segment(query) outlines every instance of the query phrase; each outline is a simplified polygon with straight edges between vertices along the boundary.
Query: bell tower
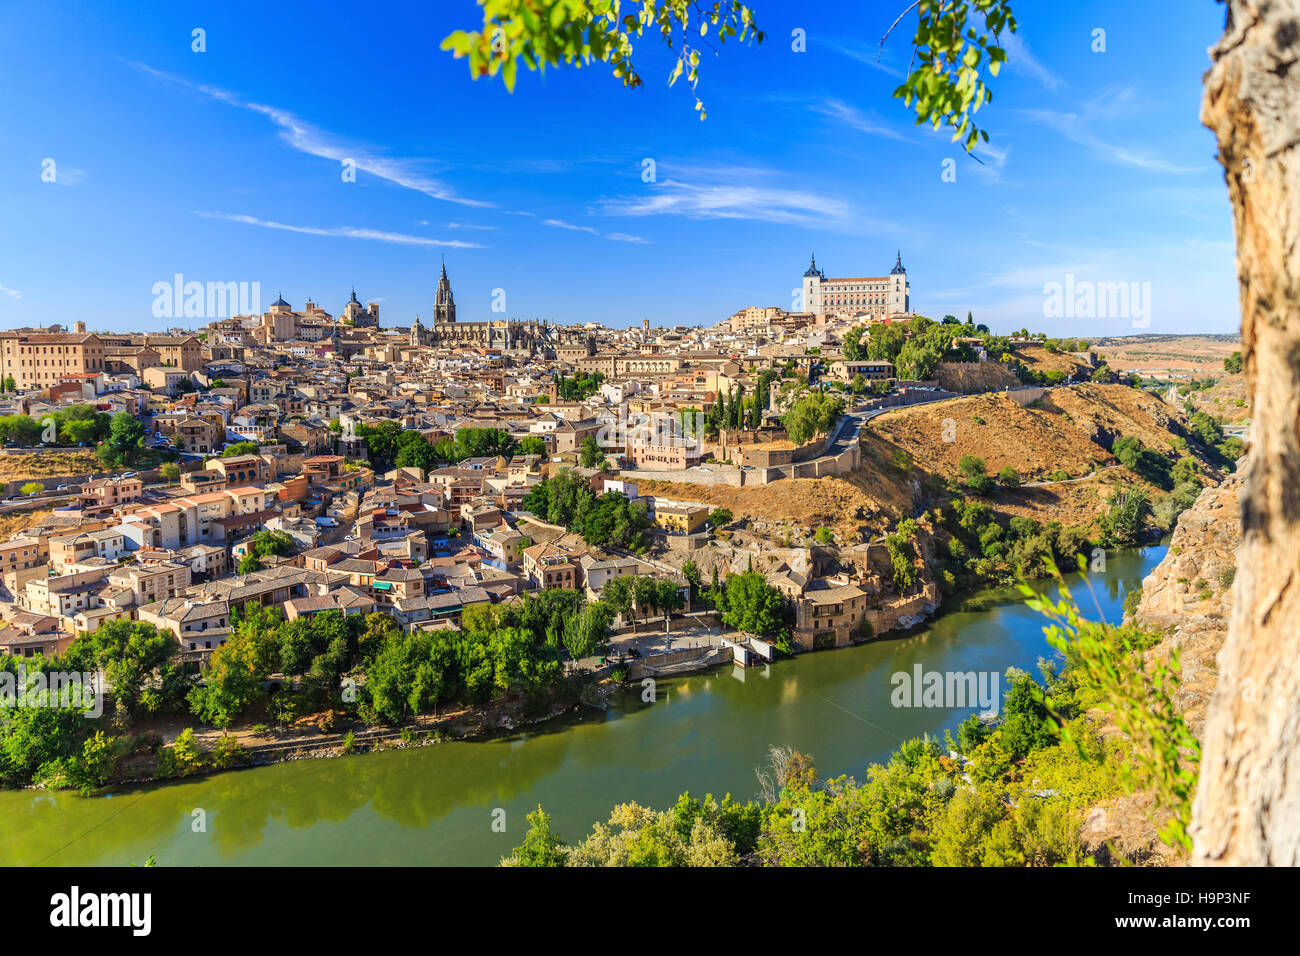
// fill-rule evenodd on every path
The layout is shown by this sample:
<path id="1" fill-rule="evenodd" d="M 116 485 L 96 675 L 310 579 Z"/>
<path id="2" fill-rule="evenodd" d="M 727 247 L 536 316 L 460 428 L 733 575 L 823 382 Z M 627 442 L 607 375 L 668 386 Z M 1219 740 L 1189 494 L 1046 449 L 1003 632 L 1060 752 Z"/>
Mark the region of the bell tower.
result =
<path id="1" fill-rule="evenodd" d="M 441 273 L 437 286 L 434 305 L 434 321 L 435 325 L 448 322 L 452 323 L 456 322 L 456 309 L 449 279 L 446 272 L 444 259 L 442 265 Z"/>

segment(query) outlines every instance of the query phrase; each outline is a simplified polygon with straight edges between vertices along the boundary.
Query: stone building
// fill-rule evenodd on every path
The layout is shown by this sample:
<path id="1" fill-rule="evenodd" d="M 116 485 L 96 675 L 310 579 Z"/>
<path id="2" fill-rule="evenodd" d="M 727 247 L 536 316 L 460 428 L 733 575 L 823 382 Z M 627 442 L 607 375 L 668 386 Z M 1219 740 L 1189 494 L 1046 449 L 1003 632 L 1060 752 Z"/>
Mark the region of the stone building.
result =
<path id="1" fill-rule="evenodd" d="M 511 320 L 502 320 L 483 322 L 461 322 L 457 320 L 456 305 L 444 261 L 435 294 L 433 324 L 426 329 L 417 318 L 409 330 L 409 341 L 412 346 L 428 346 L 451 348 L 464 346 L 511 350 L 523 350 L 533 354 L 551 342 L 551 332 L 546 322 Z"/>
<path id="2" fill-rule="evenodd" d="M 818 269 L 814 256 L 802 279 L 804 309 L 811 313 L 865 313 L 877 317 L 910 312 L 910 288 L 900 252 L 889 275 L 878 277 L 827 278 L 822 270 Z"/>
<path id="3" fill-rule="evenodd" d="M 103 372 L 105 368 L 105 346 L 98 335 L 83 333 L 41 332 L 28 330 L 0 331 L 0 379 L 12 376 L 17 388 L 21 390 L 47 387 L 58 383 L 68 375 L 74 374 Z"/>

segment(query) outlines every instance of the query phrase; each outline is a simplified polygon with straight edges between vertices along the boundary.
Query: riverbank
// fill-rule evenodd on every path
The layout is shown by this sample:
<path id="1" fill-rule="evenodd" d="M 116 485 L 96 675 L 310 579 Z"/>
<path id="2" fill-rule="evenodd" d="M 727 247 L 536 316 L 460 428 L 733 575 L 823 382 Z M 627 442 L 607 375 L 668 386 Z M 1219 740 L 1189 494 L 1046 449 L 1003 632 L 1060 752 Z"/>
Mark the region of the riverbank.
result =
<path id="1" fill-rule="evenodd" d="M 1035 673 L 1038 659 L 1056 656 L 1042 635 L 1043 619 L 1025 606 L 1016 589 L 1000 589 L 1005 601 L 977 611 L 949 608 L 922 628 L 830 653 L 802 654 L 772 666 L 726 668 L 658 680 L 651 700 L 640 686 L 613 690 L 604 711 L 582 706 L 538 723 L 464 739 L 448 738 L 436 746 L 411 745 L 373 752 L 363 760 L 296 759 L 250 769 L 123 787 L 88 798 L 73 791 L 0 791 L 0 815 L 7 837 L 0 844 L 0 865 L 126 865 L 156 854 L 160 865 L 494 865 L 521 842 L 528 813 L 544 803 L 558 832 L 578 837 L 620 801 L 669 807 L 683 790 L 747 799 L 756 794 L 755 768 L 765 765 L 769 746 L 790 746 L 812 755 L 823 777 L 849 773 L 863 780 L 869 764 L 885 762 L 904 740 L 955 729 L 974 710 L 960 707 L 898 708 L 890 702 L 893 675 L 916 670 L 1004 673 L 1010 666 Z M 1096 583 L 1097 613 L 1118 620 L 1123 599 L 1160 562 L 1165 547 L 1115 554 Z M 206 830 L 193 829 L 194 809 L 206 811 Z M 496 811 L 506 829 L 491 827 Z M 1034 587 L 1051 592 L 1048 581 Z"/>
<path id="2" fill-rule="evenodd" d="M 157 753 L 132 757 L 135 772 L 96 792 L 102 793 L 121 786 L 164 784 L 225 771 L 263 767 L 291 761 L 340 757 L 435 745 L 452 740 L 470 741 L 493 733 L 509 732 L 550 721 L 584 706 L 582 693 L 564 698 L 537 715 L 525 716 L 523 704 L 499 699 L 482 706 L 461 708 L 441 715 L 415 715 L 402 726 L 366 725 L 358 721 L 345 721 L 341 728 L 328 732 L 313 730 L 258 732 L 248 726 L 231 730 L 209 729 L 200 731 L 190 726 L 177 725 L 181 730 L 192 729 L 200 757 L 183 772 L 160 773 Z M 312 715 L 299 723 L 309 724 L 321 715 Z M 44 788 L 29 786 L 28 791 Z"/>
<path id="3" fill-rule="evenodd" d="M 177 772 L 161 772 L 158 748 L 132 754 L 124 760 L 125 774 L 97 792 L 101 794 L 122 786 L 161 785 L 232 770 L 256 768 L 309 759 L 315 760 L 429 746 L 450 741 L 472 741 L 534 727 L 589 709 L 598 713 L 621 688 L 609 677 L 617 668 L 608 663 L 583 676 L 591 680 L 546 708 L 545 712 L 526 716 L 524 700 L 500 698 L 483 705 L 462 707 L 435 715 L 414 715 L 404 725 L 366 724 L 336 712 L 308 715 L 296 721 L 292 729 L 270 729 L 250 721 L 229 730 L 196 727 L 182 718 L 136 728 L 136 737 L 159 736 L 164 746 L 174 746 L 181 733 L 191 730 L 198 753 Z M 1012 584 L 988 583 L 979 587 L 965 588 L 934 601 L 922 600 L 927 590 L 903 601 L 918 610 L 890 615 L 890 627 L 841 647 L 814 650 L 832 650 L 907 639 L 948 614 L 984 610 L 1021 598 Z M 711 652 L 679 651 L 627 663 L 626 685 L 637 684 L 647 676 L 662 681 L 725 669 L 734 661 L 715 647 Z M 810 655 L 813 650 L 801 650 L 778 659 L 778 664 Z M 317 728 L 321 717 L 329 715 L 334 728 L 326 732 Z M 728 632 L 720 637 L 742 638 L 738 632 Z"/>

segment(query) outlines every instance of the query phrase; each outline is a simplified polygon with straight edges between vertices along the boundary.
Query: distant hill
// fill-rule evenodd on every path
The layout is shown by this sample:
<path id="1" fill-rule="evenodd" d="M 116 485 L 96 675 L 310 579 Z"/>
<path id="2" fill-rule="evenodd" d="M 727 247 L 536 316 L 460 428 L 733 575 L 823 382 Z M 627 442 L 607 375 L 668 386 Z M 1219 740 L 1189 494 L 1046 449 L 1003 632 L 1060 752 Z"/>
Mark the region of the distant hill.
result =
<path id="1" fill-rule="evenodd" d="M 1117 372 L 1137 372 L 1144 375 L 1202 378 L 1224 374 L 1223 359 L 1241 347 L 1239 334 L 1221 334 L 1217 335 L 1139 335 L 1105 338 L 1094 343 L 1093 348 L 1104 357 L 1108 365 Z"/>

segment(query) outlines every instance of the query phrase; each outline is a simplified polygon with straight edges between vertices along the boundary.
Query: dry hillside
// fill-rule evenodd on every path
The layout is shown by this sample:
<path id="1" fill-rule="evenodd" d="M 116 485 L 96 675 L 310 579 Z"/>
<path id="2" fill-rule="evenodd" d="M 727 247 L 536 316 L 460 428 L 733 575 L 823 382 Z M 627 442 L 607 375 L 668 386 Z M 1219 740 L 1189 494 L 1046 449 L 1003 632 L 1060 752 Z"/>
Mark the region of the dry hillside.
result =
<path id="1" fill-rule="evenodd" d="M 979 395 L 891 411 L 872 420 L 862 434 L 863 465 L 849 476 L 778 481 L 765 486 L 703 485 L 640 479 L 640 493 L 728 508 L 737 519 L 749 519 L 752 530 L 777 536 L 828 526 L 849 541 L 856 532 L 880 533 L 914 512 L 915 495 L 939 491 L 932 479 L 955 479 L 962 456 L 982 458 L 990 475 L 1012 466 L 1028 485 L 1015 489 L 997 489 L 989 500 L 1000 513 L 1087 527 L 1106 510 L 1112 484 L 1143 484 L 1142 480 L 1118 463 L 1107 449 L 1120 435 L 1133 435 L 1154 451 L 1171 454 L 1173 430 L 1188 426 L 1184 414 L 1153 395 L 1124 386 L 1088 384 L 1054 390 L 1026 409 L 1002 394 Z M 1032 485 L 1062 470 L 1075 480 Z M 1213 480 L 1219 472 L 1205 462 L 1202 471 Z"/>
<path id="2" fill-rule="evenodd" d="M 1202 410 L 1222 421 L 1228 423 L 1242 421 L 1251 417 L 1252 412 L 1247 401 L 1245 376 L 1241 374 L 1225 375 L 1209 389 L 1190 392 L 1187 397 L 1198 410 Z"/>
<path id="3" fill-rule="evenodd" d="M 1015 356 L 1031 371 L 1042 373 L 1052 370 L 1058 370 L 1066 376 L 1076 375 L 1082 378 L 1090 378 L 1093 368 L 1064 353 L 1053 353 L 1041 346 L 1024 346 L 1014 351 Z"/>
<path id="4" fill-rule="evenodd" d="M 1016 388 L 1021 382 L 1006 366 L 996 362 L 982 362 L 978 363 L 938 363 L 934 376 L 940 388 L 956 393 L 970 394 L 1007 388 Z"/>
<path id="5" fill-rule="evenodd" d="M 102 467 L 93 452 L 87 449 L 65 452 L 35 453 L 16 455 L 0 455 L 0 480 L 7 481 L 31 478 L 78 476 L 94 473 Z"/>
<path id="6" fill-rule="evenodd" d="M 878 532 L 892 526 L 900 515 L 910 514 L 912 497 L 910 480 L 897 470 L 865 467 L 848 476 L 813 479 L 785 479 L 763 486 L 703 485 L 638 479 L 638 487 L 641 494 L 698 502 L 730 510 L 736 519 L 748 519 L 756 530 L 768 529 L 779 533 L 782 527 L 811 530 L 824 525 L 846 535 L 864 527 Z"/>
<path id="7" fill-rule="evenodd" d="M 1101 339 L 1093 347 L 1102 354 L 1112 369 L 1118 372 L 1134 371 L 1145 374 L 1178 373 L 1193 377 L 1222 374 L 1223 360 L 1234 351 L 1242 349 L 1239 335 L 1197 335 L 1179 336 L 1157 335 L 1138 335 Z"/>
<path id="8" fill-rule="evenodd" d="M 1170 452 L 1171 428 L 1187 427 L 1186 416 L 1154 396 L 1120 385 L 1087 384 L 1055 390 L 1026 409 L 1004 395 L 988 394 L 886 413 L 873 420 L 867 429 L 883 440 L 908 452 L 917 467 L 949 479 L 958 476 L 961 457 L 970 455 L 983 459 L 991 475 L 1010 465 L 1027 481 L 1041 480 L 1059 469 L 1076 478 L 1117 462 L 1107 449 L 1120 435 L 1133 435 L 1154 451 Z"/>
<path id="9" fill-rule="evenodd" d="M 1081 479 L 1008 489 L 997 488 L 987 500 L 998 515 L 1005 518 L 1028 517 L 1045 524 L 1051 521 L 1059 521 L 1063 526 L 1094 529 L 1094 522 L 1109 511 L 1109 500 L 1116 486 L 1140 486 L 1146 483 L 1126 468 L 1113 468 Z"/>
<path id="10" fill-rule="evenodd" d="M 49 516 L 52 512 L 48 509 L 44 510 L 20 512 L 8 512 L 0 515 L 0 541 L 9 541 L 16 533 L 24 531 Z"/>

